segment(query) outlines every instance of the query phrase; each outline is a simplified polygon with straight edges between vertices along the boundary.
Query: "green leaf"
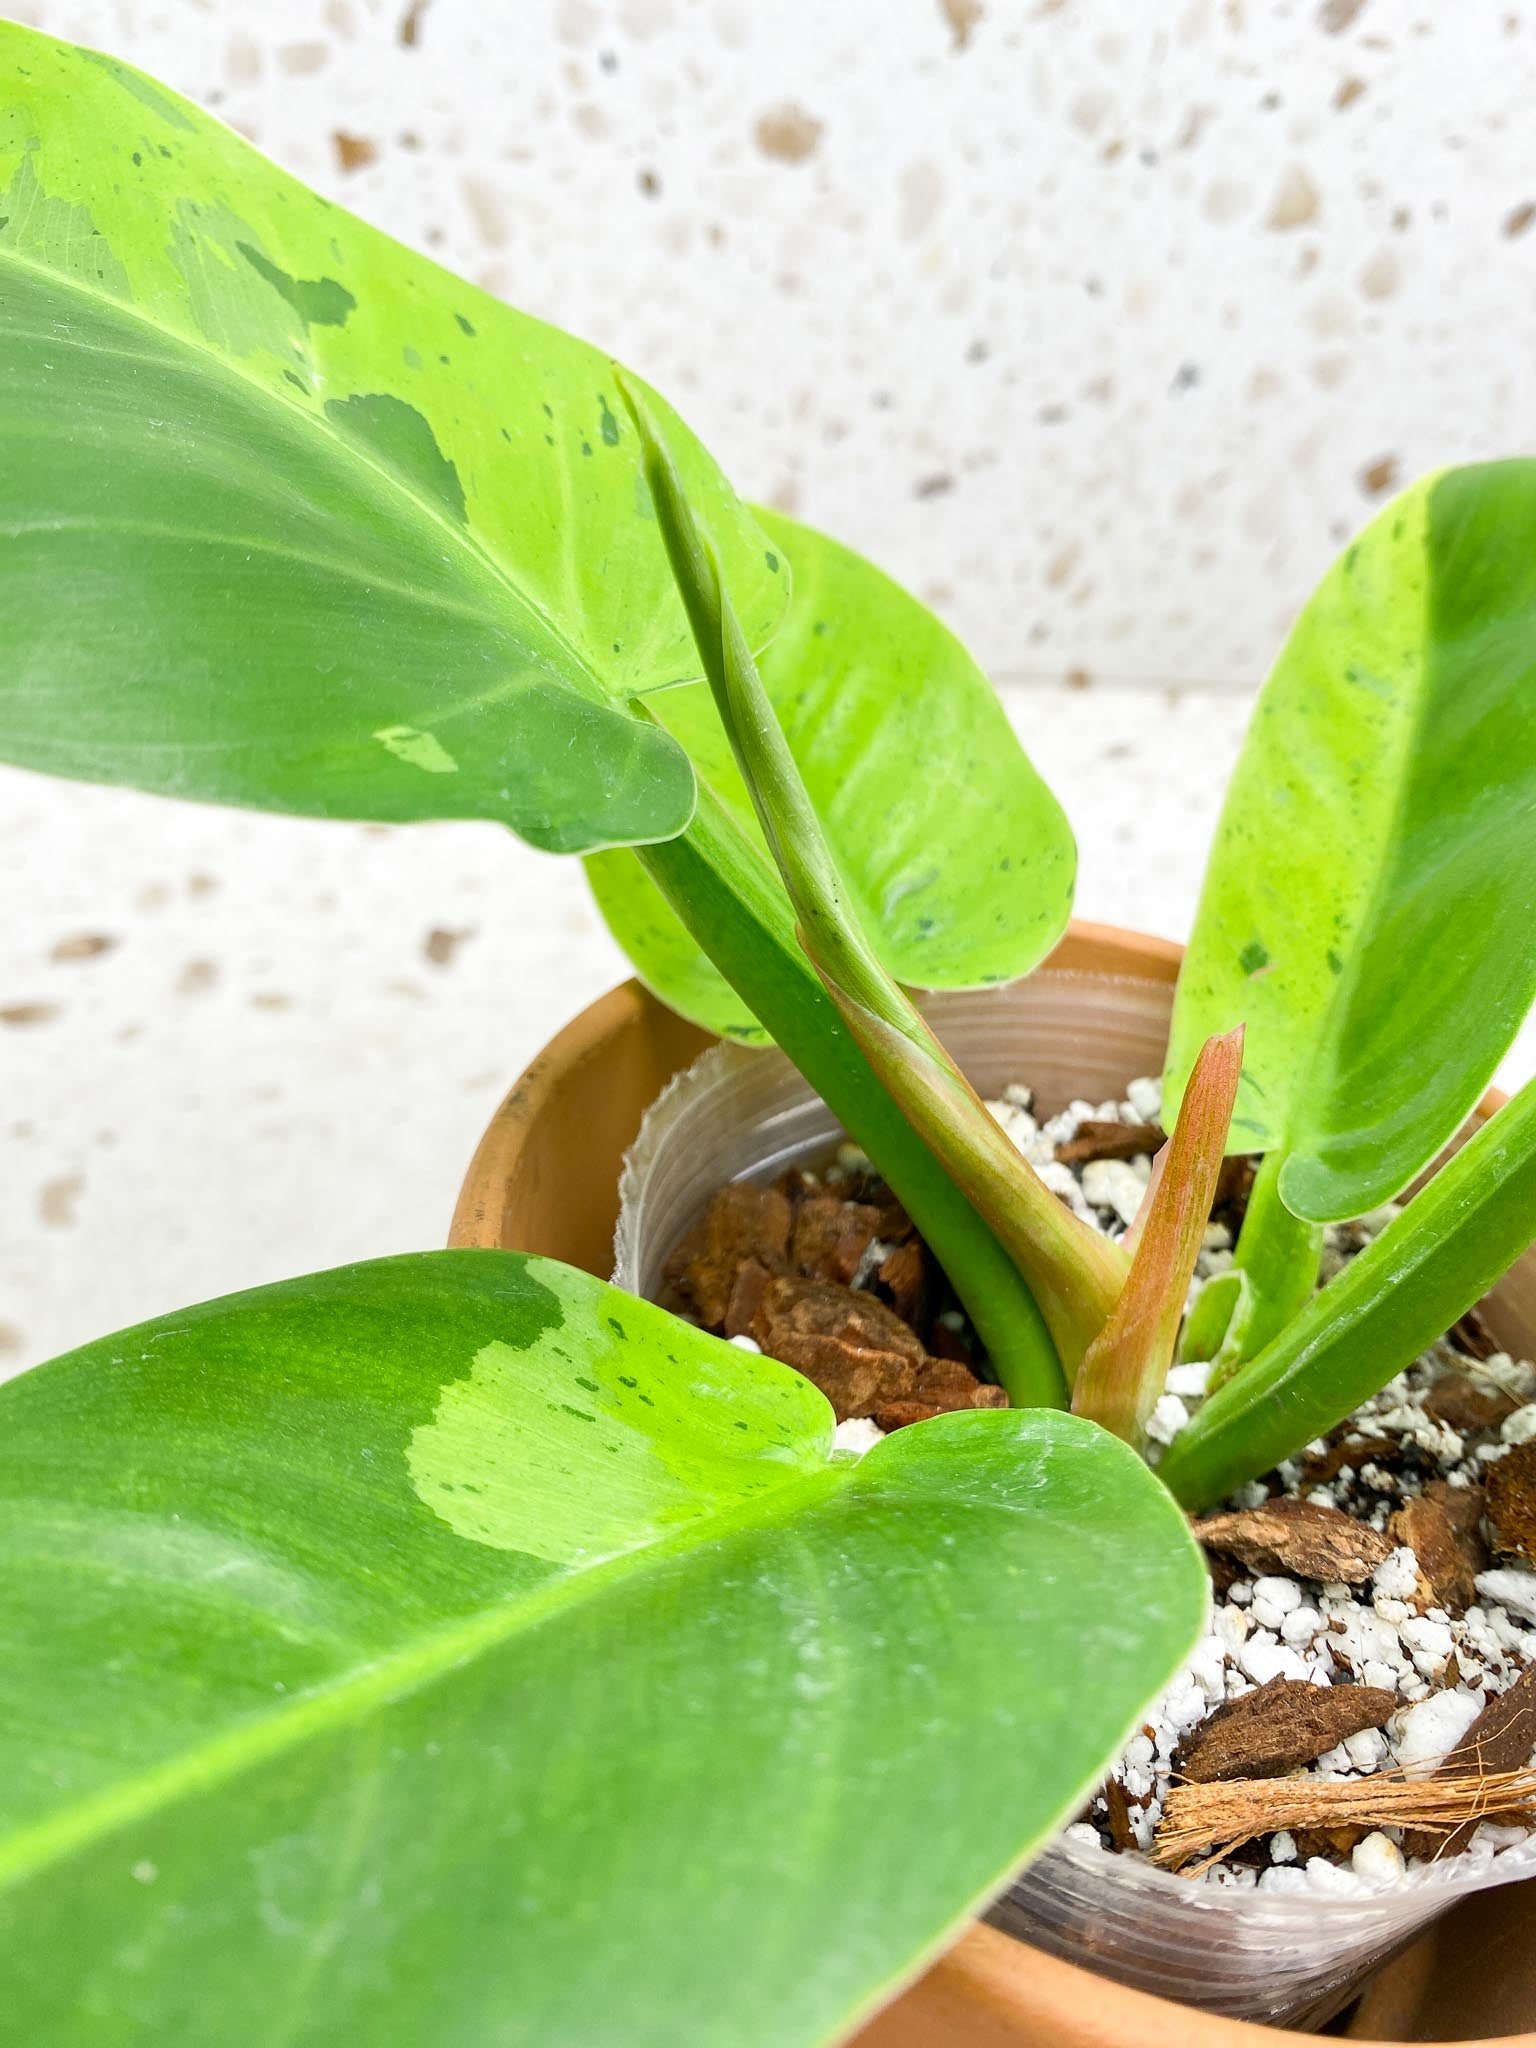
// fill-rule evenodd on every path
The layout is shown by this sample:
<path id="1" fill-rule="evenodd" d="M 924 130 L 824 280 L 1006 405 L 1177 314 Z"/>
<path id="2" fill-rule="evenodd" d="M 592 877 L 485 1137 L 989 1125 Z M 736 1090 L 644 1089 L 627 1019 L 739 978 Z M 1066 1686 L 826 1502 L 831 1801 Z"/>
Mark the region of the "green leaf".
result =
<path id="1" fill-rule="evenodd" d="M 606 357 L 503 305 L 307 191 L 213 119 L 122 64 L 4 23 L 0 122 L 0 582 L 8 652 L 0 688 L 0 757 L 47 772 L 262 808 L 374 819 L 481 817 L 505 822 L 537 845 L 565 852 L 671 835 L 688 822 L 692 771 L 671 738 L 630 714 L 628 698 L 698 672 Z M 765 640 L 785 605 L 786 571 L 695 441 L 666 413 L 684 467 L 731 565 L 752 636 Z"/>
<path id="2" fill-rule="evenodd" d="M 959 640 L 920 603 L 866 560 L 811 529 L 759 507 L 756 515 L 793 570 L 794 593 L 786 620 L 759 660 L 759 671 L 839 866 L 873 942 L 896 980 L 923 988 L 966 988 L 1015 979 L 1038 964 L 1066 928 L 1075 877 L 1075 848 L 1066 817 L 1027 759 L 989 682 Z M 761 1027 L 688 936 L 632 857 L 611 852 L 587 863 L 593 890 L 610 927 L 648 985 L 675 1009 L 725 1036 L 762 1039 Z M 760 842 L 752 806 L 705 685 L 699 684 L 658 697 L 652 707 L 707 780 Z"/>
<path id="3" fill-rule="evenodd" d="M 1449 470 L 1420 482 L 1386 508 L 1334 565 L 1305 609 L 1263 692 L 1227 798 L 1178 992 L 1165 1092 L 1176 1106 L 1197 1047 L 1210 1033 L 1248 1022 L 1247 1054 L 1231 1149 L 1285 1152 L 1279 1193 L 1294 1212 L 1316 1222 L 1360 1214 L 1403 1188 L 1473 1109 L 1536 991 L 1536 462 L 1520 461 Z"/>
<path id="4" fill-rule="evenodd" d="M 1073 1417 L 1005 1411 L 944 1418 L 892 1437 L 860 1465 L 831 1457 L 831 1411 L 810 1384 L 573 1271 L 512 1253 L 456 1252 L 382 1261 L 215 1302 L 91 1345 L 0 1390 L 4 1715 L 0 1719 L 0 1991 L 10 2036 L 67 2048 L 274 2040 L 387 2048 L 672 2048 L 681 2040 L 785 2048 L 837 2039 L 1069 1812 L 1201 1627 L 1205 1576 L 1174 1503 L 1125 1449 Z"/>
<path id="5" fill-rule="evenodd" d="M 1186 1319 L 1179 1338 L 1178 1353 L 1180 1363 L 1211 1362 L 1214 1377 L 1235 1363 L 1237 1337 L 1244 1319 L 1249 1286 L 1246 1275 L 1236 1269 L 1215 1275 L 1204 1282 Z"/>
<path id="6" fill-rule="evenodd" d="M 1264 1348 L 1206 1400 L 1160 1462 L 1158 1475 L 1190 1509 L 1201 1509 L 1335 1427 L 1480 1301 L 1536 1237 L 1536 1082 L 1531 1082 L 1487 1122 L 1379 1234 Z"/>

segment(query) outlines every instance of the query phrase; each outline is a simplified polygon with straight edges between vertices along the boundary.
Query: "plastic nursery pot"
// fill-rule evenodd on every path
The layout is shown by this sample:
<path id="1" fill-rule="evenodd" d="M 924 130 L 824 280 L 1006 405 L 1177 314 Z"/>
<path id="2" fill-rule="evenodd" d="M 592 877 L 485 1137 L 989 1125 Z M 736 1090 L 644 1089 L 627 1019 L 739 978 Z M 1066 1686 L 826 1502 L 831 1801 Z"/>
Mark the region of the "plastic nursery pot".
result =
<path id="1" fill-rule="evenodd" d="M 1050 1850 L 999 1911 L 1010 1932 L 981 1924 L 859 2034 L 859 2048 L 1142 2048 L 1174 2041 L 1196 2048 L 1259 2048 L 1284 2034 L 1135 1988 L 1137 1982 L 1240 2012 L 1283 2015 L 1291 2027 L 1318 2026 L 1359 1988 L 1362 1974 L 1396 1951 L 1364 1990 L 1345 2030 L 1350 2038 L 1383 2041 L 1519 2039 L 1536 2048 L 1536 1881 L 1467 1897 L 1413 1941 L 1415 1915 L 1366 1913 L 1354 1927 L 1325 1932 L 1317 1915 L 1298 1921 L 1302 1953 L 1285 1956 L 1285 1928 L 1266 1926 L 1255 1942 L 1230 1911 L 1254 1893 L 1191 1896 L 1197 1888 L 1140 1868 L 1122 1873 L 1124 1901 L 1075 1892 L 1074 1865 Z M 651 1104 L 712 1042 L 630 983 L 609 993 L 565 1028 L 515 1085 L 482 1139 L 461 1192 L 450 1241 L 540 1251 L 605 1276 L 614 1271 L 621 1174 Z M 947 1042 L 985 1088 L 1018 1078 L 1035 1087 L 1048 1110 L 1079 1094 L 1100 1100 L 1136 1074 L 1158 1071 L 1180 950 L 1166 941 L 1076 924 L 1043 970 L 1018 988 L 940 999 L 935 1013 Z M 642 1292 L 709 1192 L 742 1172 L 763 1173 L 826 1148 L 836 1125 L 777 1057 L 729 1050 L 675 1091 L 689 1120 L 660 1156 L 645 1156 L 671 1105 L 658 1112 L 629 1171 L 616 1277 Z M 1503 1342 L 1528 1354 L 1536 1337 L 1536 1254 L 1501 1285 L 1491 1318 Z M 1062 1948 L 1131 1980 L 1117 1983 L 1062 1958 Z M 1151 1897 L 1138 1884 L 1143 1874 L 1158 1881 Z M 1269 1908 L 1312 1903 L 1277 1897 Z"/>

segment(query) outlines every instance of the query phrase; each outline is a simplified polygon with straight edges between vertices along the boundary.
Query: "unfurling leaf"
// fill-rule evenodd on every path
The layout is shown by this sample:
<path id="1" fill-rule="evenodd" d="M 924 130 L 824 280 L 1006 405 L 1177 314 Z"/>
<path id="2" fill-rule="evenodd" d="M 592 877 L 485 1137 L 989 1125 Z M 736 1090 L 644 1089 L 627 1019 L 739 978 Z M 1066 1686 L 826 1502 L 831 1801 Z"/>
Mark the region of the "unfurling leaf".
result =
<path id="1" fill-rule="evenodd" d="M 878 955 L 844 881 L 742 635 L 712 551 L 701 535 L 661 433 L 622 377 L 620 384 L 646 447 L 646 473 L 723 726 L 799 922 L 800 940 L 852 1035 L 911 1124 L 998 1237 L 1029 1286 L 1069 1382 L 1084 1350 L 1109 1315 L 1127 1264 L 1117 1247 L 1071 1214 L 1046 1187 L 999 1127 Z M 1027 1384 L 1004 1379 L 1016 1401 L 1059 1398 L 1059 1378 L 1043 1355 Z"/>
<path id="2" fill-rule="evenodd" d="M 1207 1042 L 1197 1059 L 1177 1119 L 1138 1218 L 1129 1275 L 1108 1322 L 1086 1351 L 1074 1388 L 1073 1407 L 1137 1447 L 1166 1378 L 1217 1185 L 1242 1064 L 1242 1028 Z"/>
<path id="3" fill-rule="evenodd" d="M 991 686 L 962 644 L 917 600 L 857 554 L 777 513 L 758 508 L 756 517 L 794 574 L 790 611 L 758 660 L 759 673 L 841 873 L 879 956 L 898 982 L 924 988 L 969 988 L 1011 980 L 1033 969 L 1060 936 L 1070 910 L 1076 851 L 1061 808 L 1030 765 Z M 657 892 L 634 855 L 619 850 L 593 857 L 587 870 L 602 913 L 647 985 L 673 1008 L 725 1036 L 761 1040 L 763 1030 Z M 684 746 L 696 772 L 760 843 L 759 827 L 707 686 L 702 681 L 649 699 L 655 717 Z"/>

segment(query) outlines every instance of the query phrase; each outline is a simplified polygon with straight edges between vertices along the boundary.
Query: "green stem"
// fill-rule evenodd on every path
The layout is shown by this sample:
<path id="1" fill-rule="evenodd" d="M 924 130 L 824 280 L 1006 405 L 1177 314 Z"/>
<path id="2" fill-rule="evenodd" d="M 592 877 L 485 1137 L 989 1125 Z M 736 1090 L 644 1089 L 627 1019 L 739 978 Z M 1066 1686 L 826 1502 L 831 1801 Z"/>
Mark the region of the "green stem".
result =
<path id="1" fill-rule="evenodd" d="M 1408 1365 L 1481 1299 L 1536 1237 L 1536 1086 L 1531 1081 L 1462 1148 L 1396 1218 L 1323 1289 L 1314 1295 L 1271 1344 L 1204 1404 L 1164 1457 L 1158 1474 L 1187 1508 L 1201 1509 L 1331 1429 Z"/>
<path id="2" fill-rule="evenodd" d="M 698 811 L 687 832 L 672 841 L 635 848 L 637 856 L 693 937 L 863 1149 L 902 1203 L 966 1308 L 998 1379 L 1017 1406 L 1065 1406 L 1066 1388 L 1054 1346 L 1029 1289 L 997 1239 L 904 1119 L 849 1033 L 797 940 L 792 913 L 775 876 L 713 792 L 701 785 Z"/>
<path id="3" fill-rule="evenodd" d="M 1011 1144 L 882 960 L 851 897 L 721 581 L 718 562 L 698 527 L 664 442 L 637 389 L 618 370 L 615 377 L 644 444 L 646 479 L 716 706 L 798 921 L 797 935 L 851 1037 L 898 1109 L 1004 1247 L 1038 1305 L 1068 1379 L 1114 1307 L 1129 1265 L 1124 1253 L 1066 1210 Z"/>
<path id="4" fill-rule="evenodd" d="M 1316 1289 L 1323 1242 L 1323 1227 L 1296 1216 L 1281 1199 L 1278 1182 L 1288 1154 L 1278 1149 L 1264 1156 L 1253 1186 L 1236 1249 L 1233 1267 L 1247 1277 L 1248 1287 L 1235 1316 L 1228 1343 L 1210 1384 L 1213 1389 L 1233 1378 L 1247 1362 L 1274 1340 L 1304 1307 Z"/>

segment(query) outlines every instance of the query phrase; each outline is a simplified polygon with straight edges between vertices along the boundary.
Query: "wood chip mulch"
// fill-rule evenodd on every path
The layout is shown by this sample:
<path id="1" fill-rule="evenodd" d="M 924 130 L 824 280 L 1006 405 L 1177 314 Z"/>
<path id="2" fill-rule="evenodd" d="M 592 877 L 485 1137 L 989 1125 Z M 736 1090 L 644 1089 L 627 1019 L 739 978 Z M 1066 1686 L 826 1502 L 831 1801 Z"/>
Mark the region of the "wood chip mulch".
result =
<path id="1" fill-rule="evenodd" d="M 1337 1509 L 1289 1497 L 1277 1497 L 1258 1507 L 1214 1515 L 1194 1523 L 1193 1532 L 1204 1547 L 1233 1556 L 1254 1571 L 1355 1585 L 1362 1583 L 1394 1552 L 1393 1540 Z"/>
<path id="2" fill-rule="evenodd" d="M 1422 1613 L 1435 1606 L 1458 1618 L 1476 1601 L 1476 1575 L 1488 1566 L 1488 1553 L 1479 1531 L 1485 1499 L 1481 1487 L 1456 1488 L 1437 1480 L 1391 1515 L 1388 1532 L 1394 1542 L 1412 1548 L 1419 1565 L 1419 1582 L 1412 1604 Z"/>
<path id="3" fill-rule="evenodd" d="M 1384 1725 L 1399 1703 L 1393 1690 L 1350 1684 L 1319 1686 L 1305 1680 L 1279 1677 L 1216 1708 L 1194 1731 L 1176 1762 L 1182 1778 L 1199 1783 L 1275 1777 L 1312 1762 L 1349 1736 Z"/>
<path id="4" fill-rule="evenodd" d="M 1487 1511 L 1495 1551 L 1500 1557 L 1536 1566 L 1536 1441 L 1519 1445 L 1489 1465 L 1486 1483 Z"/>
<path id="5" fill-rule="evenodd" d="M 765 1354 L 805 1374 L 827 1394 L 839 1421 L 866 1416 L 887 1432 L 947 1411 L 1008 1405 L 1005 1393 L 975 1372 L 967 1343 L 941 1316 L 954 1300 L 907 1215 L 873 1173 L 846 1174 L 834 1183 L 794 1168 L 770 1188 L 735 1183 L 716 1194 L 698 1223 L 673 1253 L 666 1266 L 667 1302 L 721 1337 L 750 1336 Z"/>

